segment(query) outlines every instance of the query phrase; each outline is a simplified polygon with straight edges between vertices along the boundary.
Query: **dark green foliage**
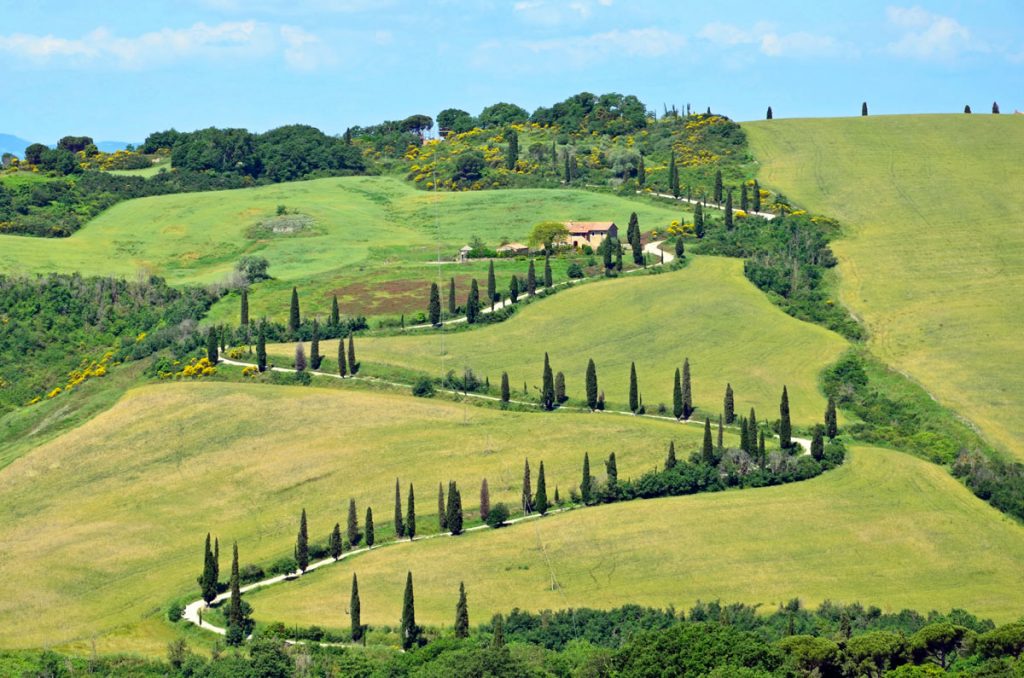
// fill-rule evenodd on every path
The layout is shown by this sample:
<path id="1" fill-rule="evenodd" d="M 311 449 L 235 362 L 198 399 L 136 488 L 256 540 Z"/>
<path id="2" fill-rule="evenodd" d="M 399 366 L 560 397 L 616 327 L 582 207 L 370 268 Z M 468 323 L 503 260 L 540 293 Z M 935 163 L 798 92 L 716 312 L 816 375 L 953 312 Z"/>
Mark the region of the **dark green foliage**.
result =
<path id="1" fill-rule="evenodd" d="M 219 359 L 218 350 L 218 344 L 219 336 L 216 328 L 211 326 L 207 331 L 206 348 L 206 352 L 207 358 L 212 365 L 216 365 Z"/>
<path id="2" fill-rule="evenodd" d="M 641 242 L 641 233 L 636 212 L 632 212 L 630 218 L 627 233 L 627 240 L 631 246 L 634 264 L 639 265 L 644 263 L 642 243 Z"/>
<path id="3" fill-rule="evenodd" d="M 500 396 L 501 402 L 505 404 L 509 403 L 510 399 L 510 389 L 509 378 L 507 372 L 503 372 L 501 377 Z"/>
<path id="4" fill-rule="evenodd" d="M 407 509 L 405 525 L 405 534 L 409 537 L 410 541 L 414 539 L 417 528 L 416 524 L 415 501 L 413 484 L 410 483 L 407 501 Z"/>
<path id="5" fill-rule="evenodd" d="M 590 470 L 589 453 L 585 453 L 583 464 L 582 479 L 581 478 L 580 491 L 581 499 L 584 504 L 590 504 L 593 500 L 593 481 Z"/>
<path id="6" fill-rule="evenodd" d="M 536 293 L 536 276 L 534 259 L 530 258 L 526 280 L 526 292 L 531 296 Z"/>
<path id="7" fill-rule="evenodd" d="M 749 204 L 748 191 L 746 182 L 741 183 L 740 205 L 740 209 L 744 212 L 749 212 Z"/>
<path id="8" fill-rule="evenodd" d="M 468 606 L 464 583 L 460 581 L 459 592 L 459 597 L 456 607 L 454 630 L 456 638 L 468 638 L 470 629 L 469 625 Z"/>
<path id="9" fill-rule="evenodd" d="M 730 188 L 727 194 L 724 215 L 724 223 L 726 230 L 733 230 L 734 226 L 733 208 L 732 189 Z"/>
<path id="10" fill-rule="evenodd" d="M 754 212 L 760 212 L 761 208 L 761 202 L 760 187 L 758 182 L 755 178 L 753 185 L 753 189 L 752 191 L 753 197 L 752 204 Z"/>
<path id="11" fill-rule="evenodd" d="M 439 527 L 440 531 L 444 532 L 448 529 L 445 497 L 443 487 L 441 483 L 438 484 L 438 507 Z"/>
<path id="12" fill-rule="evenodd" d="M 593 359 L 589 359 L 585 379 L 586 398 L 588 407 L 592 410 L 597 409 L 598 385 L 596 371 L 596 367 Z"/>
<path id="13" fill-rule="evenodd" d="M 606 500 L 614 500 L 619 498 L 618 491 L 618 480 L 616 454 L 612 452 L 605 464 L 607 480 L 606 485 Z"/>
<path id="14" fill-rule="evenodd" d="M 766 115 L 766 119 L 769 120 L 773 119 L 773 114 L 772 107 L 768 106 Z"/>
<path id="15" fill-rule="evenodd" d="M 449 487 L 446 510 L 446 517 L 447 529 L 453 536 L 457 536 L 463 532 L 463 512 L 461 500 L 461 494 L 455 482 L 451 480 Z"/>
<path id="16" fill-rule="evenodd" d="M 763 642 L 756 634 L 717 624 L 691 623 L 672 627 L 666 630 L 640 634 L 627 646 L 616 652 L 612 662 L 616 675 L 643 676 L 688 676 L 711 675 L 711 670 L 717 667 L 725 671 L 714 675 L 757 676 L 768 676 L 781 667 L 783 660 L 782 652 Z M 760 671 L 757 673 L 742 673 L 743 669 Z"/>
<path id="17" fill-rule="evenodd" d="M 712 435 L 710 422 L 710 418 L 706 418 L 703 444 L 701 457 L 703 462 L 709 465 L 714 465 L 715 460 L 715 456 Z"/>
<path id="18" fill-rule="evenodd" d="M 248 326 L 249 322 L 249 313 L 248 294 L 247 289 L 243 288 L 241 292 L 240 311 L 240 324 L 243 326 Z"/>
<path id="19" fill-rule="evenodd" d="M 351 633 L 351 638 L 353 642 L 359 642 L 363 637 L 366 628 L 361 624 L 361 604 L 358 586 L 357 574 L 353 573 L 349 610 Z"/>
<path id="20" fill-rule="evenodd" d="M 337 359 L 339 376 L 346 377 L 348 370 L 345 346 L 345 342 L 343 338 L 338 339 L 338 352 Z"/>
<path id="21" fill-rule="evenodd" d="M 435 283 L 431 283 L 428 310 L 428 322 L 435 327 L 440 325 L 441 321 L 441 309 L 438 285 Z"/>
<path id="22" fill-rule="evenodd" d="M 868 114 L 868 106 L 866 102 L 866 101 L 862 103 L 861 112 L 861 116 L 867 116 Z"/>
<path id="23" fill-rule="evenodd" d="M 510 512 L 506 504 L 500 502 L 493 506 L 489 512 L 485 523 L 492 528 L 497 528 L 502 526 L 508 519 L 510 515 Z"/>
<path id="24" fill-rule="evenodd" d="M 211 550 L 211 540 L 209 532 L 206 537 L 204 555 L 204 565 L 202 574 L 197 579 L 201 592 L 201 596 L 206 603 L 210 604 L 218 594 L 218 584 L 214 556 Z"/>
<path id="25" fill-rule="evenodd" d="M 514 275 L 510 279 L 509 296 L 510 300 L 513 304 L 517 303 L 518 298 L 520 289 L 518 278 Z M 468 321 L 468 314 L 467 319 Z"/>
<path id="26" fill-rule="evenodd" d="M 972 113 L 970 105 L 965 105 L 964 110 L 963 112 L 966 114 L 970 114 Z"/>
<path id="27" fill-rule="evenodd" d="M 252 630 L 254 624 L 251 618 L 252 606 L 241 599 L 240 586 L 238 551 L 237 541 L 233 546 L 233 556 L 229 588 L 230 596 L 226 615 L 227 619 L 227 625 L 226 642 L 230 645 L 240 645 Z"/>
<path id="28" fill-rule="evenodd" d="M 706 230 L 704 220 L 703 206 L 699 203 L 694 206 L 694 231 L 697 238 L 704 238 Z"/>
<path id="29" fill-rule="evenodd" d="M 479 507 L 480 518 L 486 522 L 490 509 L 490 500 L 488 483 L 486 478 L 483 478 L 481 485 Z"/>
<path id="30" fill-rule="evenodd" d="M 758 438 L 758 433 L 759 429 L 755 410 L 752 406 L 747 422 L 749 447 L 745 451 L 752 455 L 754 453 Z"/>
<path id="31" fill-rule="evenodd" d="M 738 421 L 738 425 L 740 429 L 740 449 L 749 453 L 751 446 L 751 442 L 749 437 L 750 433 L 746 418 L 740 417 Z"/>
<path id="32" fill-rule="evenodd" d="M 533 500 L 534 500 L 532 488 L 530 468 L 528 458 L 524 462 L 524 468 L 521 498 L 521 504 L 524 514 L 529 514 L 533 512 Z"/>
<path id="33" fill-rule="evenodd" d="M 724 192 L 724 188 L 722 174 L 721 170 L 716 170 L 714 181 L 713 198 L 715 203 L 721 205 L 723 200 Z"/>
<path id="34" fill-rule="evenodd" d="M 644 156 L 641 154 L 639 158 L 636 173 L 637 186 L 640 190 L 643 188 L 646 182 L 646 172 L 644 160 Z"/>
<path id="35" fill-rule="evenodd" d="M 297 536 L 295 551 L 295 559 L 301 572 L 305 572 L 309 564 L 309 549 L 307 519 L 304 507 L 301 513 L 299 530 Z"/>
<path id="36" fill-rule="evenodd" d="M 416 624 L 415 615 L 415 606 L 412 573 L 408 572 L 404 595 L 402 613 L 400 627 L 400 636 L 403 649 L 408 650 L 421 644 L 421 639 L 422 629 Z"/>
<path id="37" fill-rule="evenodd" d="M 546 487 L 545 470 L 543 460 L 541 460 L 538 473 L 536 493 L 534 503 L 534 508 L 539 514 L 544 515 L 547 513 L 550 505 L 549 502 Z"/>
<path id="38" fill-rule="evenodd" d="M 362 539 L 362 535 L 359 530 L 356 504 L 354 498 L 350 498 L 348 509 L 347 522 L 347 537 L 350 549 L 355 548 Z"/>
<path id="39" fill-rule="evenodd" d="M 505 165 L 507 170 L 514 170 L 519 156 L 519 150 L 518 135 L 515 130 L 508 130 L 505 135 L 508 145 L 505 156 Z"/>
<path id="40" fill-rule="evenodd" d="M 544 287 L 549 288 L 553 286 L 553 279 L 549 256 L 545 254 L 544 281 Z"/>
<path id="41" fill-rule="evenodd" d="M 637 378 L 635 366 L 635 362 L 631 362 L 629 392 L 629 406 L 632 413 L 636 414 L 639 409 L 639 396 Z"/>
<path id="42" fill-rule="evenodd" d="M 664 464 L 664 470 L 671 470 L 676 466 L 677 462 L 674 441 L 670 441 L 670 443 L 665 463 Z"/>
<path id="43" fill-rule="evenodd" d="M 724 451 L 724 426 L 723 419 L 722 415 L 719 415 L 717 433 L 717 450 L 720 456 Z"/>
<path id="44" fill-rule="evenodd" d="M 339 559 L 343 551 L 343 542 L 339 523 L 336 523 L 329 538 L 329 546 L 328 548 L 330 556 L 336 560 Z"/>
<path id="45" fill-rule="evenodd" d="M 310 358 L 310 368 L 318 371 L 324 356 L 319 352 L 320 332 L 319 324 L 318 320 L 314 319 L 311 341 Z"/>
<path id="46" fill-rule="evenodd" d="M 612 245 L 611 247 L 612 240 L 609 238 L 602 242 L 599 248 L 601 251 L 603 258 L 602 262 L 604 267 L 605 275 L 610 275 L 613 268 L 614 267 L 612 255 Z"/>
<path id="47" fill-rule="evenodd" d="M 467 323 L 472 324 L 476 322 L 479 314 L 480 309 L 479 288 L 475 277 L 471 283 L 471 288 L 467 298 L 466 313 L 466 319 Z"/>
<path id="48" fill-rule="evenodd" d="M 454 278 L 450 278 L 448 292 L 448 313 L 450 317 L 454 317 L 457 313 L 458 310 L 456 302 L 455 291 L 455 285 Z"/>
<path id="49" fill-rule="evenodd" d="M 494 618 L 492 625 L 493 632 L 491 644 L 492 648 L 501 648 L 505 647 L 504 624 L 503 618 L 501 614 L 497 614 Z"/>
<path id="50" fill-rule="evenodd" d="M 555 398 L 554 383 L 552 371 L 550 365 L 548 354 L 545 352 L 544 364 L 542 377 L 541 406 L 546 410 L 550 411 L 554 409 L 556 403 Z"/>
<path id="51" fill-rule="evenodd" d="M 487 299 L 489 304 L 493 309 L 497 296 L 497 290 L 493 259 L 489 263 L 487 285 Z"/>
<path id="52" fill-rule="evenodd" d="M 690 369 L 688 358 L 684 358 L 682 377 L 683 418 L 684 419 L 689 419 L 694 410 L 692 399 L 692 391 Z"/>
<path id="53" fill-rule="evenodd" d="M 303 373 L 307 366 L 305 352 L 303 343 L 300 342 L 296 344 L 295 349 L 294 368 L 299 373 Z"/>
<path id="54" fill-rule="evenodd" d="M 259 326 L 257 340 L 257 367 L 260 373 L 267 371 L 266 335 L 265 324 L 261 322 Z"/>
<path id="55" fill-rule="evenodd" d="M 365 518 L 365 542 L 367 547 L 372 547 L 375 542 L 375 534 L 372 510 L 372 507 L 367 507 Z"/>
<path id="56" fill-rule="evenodd" d="M 291 298 L 288 324 L 287 327 L 289 334 L 294 338 L 301 323 L 300 314 L 300 308 L 298 295 L 296 287 L 293 287 Z"/>
<path id="57" fill-rule="evenodd" d="M 792 447 L 792 430 L 788 394 L 786 387 L 784 386 L 780 402 L 780 419 L 779 432 L 780 444 L 783 449 L 788 449 Z"/>
<path id="58" fill-rule="evenodd" d="M 668 178 L 669 192 L 675 197 L 679 197 L 679 176 L 675 158 L 675 154 L 673 151 L 670 155 L 668 170 Z"/>
<path id="59" fill-rule="evenodd" d="M 352 375 L 357 375 L 359 368 L 359 364 L 357 361 L 354 346 L 354 337 L 352 332 L 350 330 L 348 337 L 348 368 Z"/>
<path id="60" fill-rule="evenodd" d="M 340 310 L 337 295 L 332 295 L 332 303 L 330 315 L 330 326 L 333 328 L 337 328 L 340 324 Z"/>
<path id="61" fill-rule="evenodd" d="M 405 536 L 404 520 L 401 500 L 401 496 L 399 480 L 396 477 L 395 490 L 394 515 L 394 527 L 396 538 L 401 538 Z"/>
<path id="62" fill-rule="evenodd" d="M 682 382 L 679 368 L 676 368 L 673 381 L 673 416 L 677 419 L 682 419 L 684 411 L 683 400 Z"/>
<path id="63" fill-rule="evenodd" d="M 1000 114 L 1000 109 L 998 103 L 994 101 L 992 105 L 992 114 Z"/>
<path id="64" fill-rule="evenodd" d="M 766 466 L 767 461 L 766 442 L 765 433 L 762 429 L 759 434 L 757 461 L 762 471 L 764 471 Z"/>
<path id="65" fill-rule="evenodd" d="M 735 421 L 734 398 L 734 394 L 730 384 L 727 384 L 724 399 L 724 408 L 723 408 L 725 424 L 730 425 Z"/>
<path id="66" fill-rule="evenodd" d="M 684 258 L 685 254 L 685 244 L 683 239 L 681 236 L 677 236 L 674 244 L 674 248 L 675 256 L 680 259 Z"/>
<path id="67" fill-rule="evenodd" d="M 556 403 L 561 404 L 569 400 L 566 394 L 565 379 L 564 375 L 560 370 L 555 376 L 554 386 L 555 390 L 555 399 Z"/>
<path id="68" fill-rule="evenodd" d="M 827 406 L 825 414 L 825 431 L 829 438 L 835 438 L 838 433 L 837 418 L 836 403 L 834 398 L 830 395 L 828 398 Z"/>
<path id="69" fill-rule="evenodd" d="M 811 445 L 810 454 L 815 461 L 822 461 L 824 454 L 824 431 L 822 426 L 815 426 Z"/>

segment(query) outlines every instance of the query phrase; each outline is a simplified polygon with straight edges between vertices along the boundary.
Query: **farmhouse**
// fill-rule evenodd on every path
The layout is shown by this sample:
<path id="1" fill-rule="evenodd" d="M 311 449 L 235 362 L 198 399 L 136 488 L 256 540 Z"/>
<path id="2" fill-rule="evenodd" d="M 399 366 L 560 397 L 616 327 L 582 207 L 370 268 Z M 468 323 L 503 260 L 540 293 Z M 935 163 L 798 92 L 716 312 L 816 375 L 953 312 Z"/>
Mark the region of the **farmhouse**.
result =
<path id="1" fill-rule="evenodd" d="M 513 242 L 502 245 L 496 249 L 499 256 L 512 256 L 525 255 L 529 253 L 529 249 L 528 246 L 517 242 Z"/>
<path id="2" fill-rule="evenodd" d="M 587 245 L 595 249 L 608 237 L 617 238 L 617 225 L 613 222 L 579 222 L 571 221 L 566 223 L 571 246 L 577 248 Z"/>

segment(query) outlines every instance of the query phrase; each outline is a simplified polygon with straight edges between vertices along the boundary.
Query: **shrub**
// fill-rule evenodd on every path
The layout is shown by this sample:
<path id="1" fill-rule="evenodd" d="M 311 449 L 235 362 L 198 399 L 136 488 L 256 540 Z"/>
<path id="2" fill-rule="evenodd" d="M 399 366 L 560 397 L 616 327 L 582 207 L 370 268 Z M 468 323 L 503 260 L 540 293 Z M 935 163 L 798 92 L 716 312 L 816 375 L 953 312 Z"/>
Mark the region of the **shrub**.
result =
<path id="1" fill-rule="evenodd" d="M 298 569 L 298 565 L 294 557 L 282 557 L 271 564 L 266 573 L 272 576 L 282 574 L 292 573 Z"/>
<path id="2" fill-rule="evenodd" d="M 241 567 L 239 571 L 239 578 L 242 585 L 250 584 L 262 580 L 265 576 L 264 570 L 259 566 L 255 564 L 248 564 Z"/>
<path id="3" fill-rule="evenodd" d="M 485 523 L 492 528 L 498 528 L 504 525 L 508 519 L 510 514 L 508 507 L 505 503 L 499 503 L 491 507 Z"/>
<path id="4" fill-rule="evenodd" d="M 185 606 L 179 601 L 174 601 L 169 606 L 167 610 L 167 617 L 170 622 L 176 623 L 182 619 Z"/>
<path id="5" fill-rule="evenodd" d="M 417 397 L 432 397 L 435 392 L 433 381 L 428 377 L 423 376 L 419 378 L 413 386 L 412 389 L 412 394 Z"/>
<path id="6" fill-rule="evenodd" d="M 570 264 L 567 270 L 567 274 L 569 278 L 578 279 L 585 277 L 584 272 L 582 268 L 576 261 Z"/>

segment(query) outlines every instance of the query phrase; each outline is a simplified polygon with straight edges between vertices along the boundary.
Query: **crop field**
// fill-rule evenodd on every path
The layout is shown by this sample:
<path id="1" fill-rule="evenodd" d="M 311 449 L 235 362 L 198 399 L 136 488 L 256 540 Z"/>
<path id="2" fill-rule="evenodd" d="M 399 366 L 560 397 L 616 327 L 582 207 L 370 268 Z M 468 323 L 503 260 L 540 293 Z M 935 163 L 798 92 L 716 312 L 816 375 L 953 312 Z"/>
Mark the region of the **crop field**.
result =
<path id="1" fill-rule="evenodd" d="M 366 507 L 373 506 L 379 540 L 391 531 L 395 479 L 401 479 L 404 505 L 409 482 L 415 483 L 419 532 L 436 532 L 437 484 L 456 479 L 462 489 L 468 521 L 475 519 L 481 478 L 487 477 L 493 502 L 519 503 L 524 458 L 529 457 L 535 478 L 543 459 L 549 491 L 567 494 L 579 481 L 584 450 L 591 452 L 594 476 L 603 477 L 602 459 L 615 450 L 621 477 L 635 476 L 663 462 L 670 439 L 682 458 L 699 447 L 701 427 L 612 415 L 515 413 L 463 405 L 442 399 L 423 400 L 404 395 L 345 390 L 212 382 L 153 385 L 129 391 L 115 406 L 11 463 L 0 474 L 0 544 L 0 580 L 22 584 L 6 587 L 0 602 L 0 647 L 76 646 L 85 651 L 92 638 L 118 637 L 117 645 L 163 656 L 170 627 L 162 622 L 166 604 L 178 596 L 197 595 L 195 581 L 202 564 L 202 542 L 208 530 L 220 538 L 225 573 L 231 541 L 238 540 L 242 561 L 264 564 L 291 554 L 301 508 L 309 513 L 311 539 L 323 542 L 336 521 L 344 525 L 349 497 L 356 499 L 361 524 Z"/>
<path id="2" fill-rule="evenodd" d="M 352 572 L 358 574 L 364 624 L 398 624 L 406 571 L 414 573 L 417 622 L 451 626 L 460 580 L 466 583 L 471 623 L 487 621 L 496 612 L 591 607 L 606 608 L 630 603 L 687 610 L 697 599 L 759 604 L 770 610 L 796 596 L 812 607 L 825 600 L 874 604 L 892 613 L 906 607 L 923 611 L 961 607 L 1004 623 L 1018 618 L 1024 601 L 1024 528 L 978 500 L 939 467 L 898 452 L 864 447 L 855 448 L 845 466 L 806 482 L 777 487 L 641 501 L 588 508 L 502 529 L 391 547 L 343 561 L 293 582 L 247 595 L 259 620 L 348 630 L 347 608 Z"/>
<path id="3" fill-rule="evenodd" d="M 1010 115 L 927 115 L 818 120 L 777 120 L 745 124 L 753 150 L 762 163 L 761 182 L 786 194 L 807 209 L 840 218 L 849 234 L 833 245 L 840 260 L 841 299 L 866 322 L 871 332 L 871 348 L 884 360 L 920 381 L 936 398 L 976 424 L 992 443 L 1024 459 L 1024 371 L 1013 366 L 1024 364 L 1024 345 L 1020 340 L 1020 325 L 1024 312 L 1024 266 L 1024 195 L 1018 188 L 1024 184 L 1024 118 Z"/>
<path id="4" fill-rule="evenodd" d="M 440 376 L 452 368 L 459 374 L 467 366 L 497 387 L 502 370 L 509 373 L 511 386 L 521 394 L 524 381 L 531 398 L 536 398 L 542 375 L 544 353 L 549 352 L 553 371 L 564 371 L 569 398 L 584 399 L 584 378 L 588 357 L 595 360 L 600 388 L 604 389 L 609 407 L 624 410 L 628 399 L 630 361 L 636 361 L 639 389 L 649 413 L 663 402 L 671 411 L 673 371 L 690 357 L 694 405 L 717 419 L 727 381 L 734 387 L 737 413 L 746 414 L 753 405 L 761 419 L 776 420 L 783 383 L 787 385 L 795 424 L 808 425 L 821 421 L 826 403 L 817 386 L 818 373 L 847 347 L 845 340 L 827 330 L 792 318 L 777 308 L 742 275 L 742 260 L 696 256 L 686 269 L 658 275 L 637 274 L 567 290 L 528 306 L 504 323 L 463 332 L 421 332 L 404 336 L 357 339 L 357 356 L 371 375 L 378 366 L 401 367 Z M 293 345 L 268 346 L 268 353 L 289 361 L 294 357 Z M 322 342 L 320 351 L 329 357 L 337 355 L 336 342 Z"/>

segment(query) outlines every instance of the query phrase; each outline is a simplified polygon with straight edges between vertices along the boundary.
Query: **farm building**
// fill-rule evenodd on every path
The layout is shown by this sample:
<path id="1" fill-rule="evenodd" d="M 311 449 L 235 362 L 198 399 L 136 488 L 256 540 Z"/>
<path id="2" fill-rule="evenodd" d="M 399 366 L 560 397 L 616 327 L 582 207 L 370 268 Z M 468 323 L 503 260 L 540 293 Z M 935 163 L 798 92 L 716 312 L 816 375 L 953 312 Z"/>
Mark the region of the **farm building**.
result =
<path id="1" fill-rule="evenodd" d="M 499 256 L 512 256 L 525 255 L 529 253 L 529 249 L 528 246 L 517 242 L 513 242 L 502 245 L 496 249 Z"/>
<path id="2" fill-rule="evenodd" d="M 472 247 L 465 245 L 459 251 L 457 260 L 463 263 L 469 261 L 469 255 L 472 251 Z"/>
<path id="3" fill-rule="evenodd" d="M 571 221 L 566 223 L 571 246 L 578 248 L 588 245 L 596 250 L 607 237 L 617 238 L 617 225 L 613 222 L 579 222 Z"/>

